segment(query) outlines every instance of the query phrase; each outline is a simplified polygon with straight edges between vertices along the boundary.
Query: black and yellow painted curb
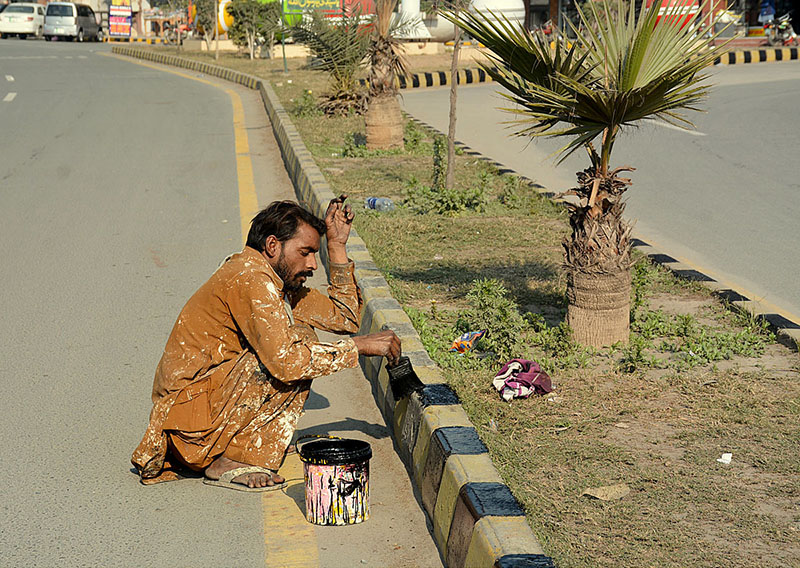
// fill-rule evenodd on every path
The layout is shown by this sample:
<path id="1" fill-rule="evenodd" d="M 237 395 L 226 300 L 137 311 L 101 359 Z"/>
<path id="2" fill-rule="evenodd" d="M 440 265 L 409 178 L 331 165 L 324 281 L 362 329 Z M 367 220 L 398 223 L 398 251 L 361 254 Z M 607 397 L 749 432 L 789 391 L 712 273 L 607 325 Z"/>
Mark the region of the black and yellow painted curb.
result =
<path id="1" fill-rule="evenodd" d="M 131 38 L 111 37 L 105 36 L 103 38 L 103 42 L 112 43 L 134 43 L 157 44 L 166 44 L 167 42 L 162 38 Z"/>
<path id="2" fill-rule="evenodd" d="M 798 60 L 798 47 L 771 47 L 748 50 L 740 50 L 727 52 L 714 61 L 715 65 L 723 64 L 727 65 L 751 63 L 776 62 Z M 406 77 L 398 77 L 396 86 L 401 89 L 435 88 L 450 85 L 450 71 L 440 71 L 427 72 L 410 74 Z M 492 77 L 482 68 L 458 69 L 456 82 L 460 85 L 467 85 L 493 82 Z M 364 79 L 359 79 L 360 86 L 366 87 L 369 83 Z"/>
<path id="3" fill-rule="evenodd" d="M 798 60 L 798 47 L 769 47 L 747 50 L 741 50 L 731 51 L 722 55 L 715 60 L 714 64 L 724 64 L 728 65 L 785 61 L 794 60 Z"/>
<path id="4" fill-rule="evenodd" d="M 404 354 L 409 356 L 419 377 L 426 385 L 422 391 L 400 401 L 394 400 L 388 381 L 388 375 L 379 358 L 362 356 L 360 363 L 368 379 L 372 382 L 375 399 L 393 433 L 396 444 L 431 520 L 435 541 L 448 567 L 543 568 L 555 567 L 553 561 L 545 554 L 527 522 L 521 507 L 502 480 L 453 390 L 445 384 L 439 369 L 429 357 L 409 318 L 391 294 L 389 286 L 372 259 L 362 238 L 353 230 L 348 243 L 348 255 L 355 263 L 355 273 L 365 303 L 360 333 L 366 334 L 391 328 L 402 340 Z M 298 198 L 321 217 L 333 193 L 270 85 L 258 78 L 213 65 L 126 46 L 114 46 L 111 52 L 202 72 L 259 90 Z"/>
<path id="5" fill-rule="evenodd" d="M 400 89 L 428 88 L 435 87 L 446 86 L 451 83 L 450 79 L 451 75 L 450 71 L 435 71 L 411 74 L 407 77 L 398 77 L 396 84 Z M 472 69 L 458 69 L 456 83 L 462 85 L 474 84 L 492 82 L 491 76 L 482 68 L 476 68 Z M 359 80 L 361 86 L 367 86 L 368 82 L 364 79 Z"/>
<path id="6" fill-rule="evenodd" d="M 654 262 L 664 267 L 680 278 L 697 282 L 709 290 L 732 309 L 766 323 L 781 343 L 792 349 L 800 350 L 800 323 L 775 312 L 774 306 L 750 297 L 741 291 L 724 284 L 694 267 L 688 266 L 672 256 L 658 249 L 652 244 L 638 238 L 633 238 L 633 247 Z M 558 200 L 557 194 L 499 162 L 486 157 L 457 140 L 456 145 L 466 154 L 492 164 L 503 175 L 512 175 L 520 179 L 541 194 L 551 199 Z M 407 115 L 407 117 L 431 133 L 445 135 L 429 124 Z"/>

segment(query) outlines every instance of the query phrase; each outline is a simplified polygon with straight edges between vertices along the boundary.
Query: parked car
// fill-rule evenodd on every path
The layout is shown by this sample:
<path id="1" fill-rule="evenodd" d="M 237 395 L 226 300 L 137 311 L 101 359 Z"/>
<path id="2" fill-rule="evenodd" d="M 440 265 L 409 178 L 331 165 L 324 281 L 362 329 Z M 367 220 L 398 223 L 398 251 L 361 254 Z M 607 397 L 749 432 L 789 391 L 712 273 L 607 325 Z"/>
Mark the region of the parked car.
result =
<path id="1" fill-rule="evenodd" d="M 16 35 L 21 39 L 26 39 L 28 35 L 33 35 L 37 37 L 41 37 L 43 32 L 45 17 L 44 7 L 38 4 L 32 3 L 21 2 L 8 5 L 0 14 L 0 37 L 6 37 L 10 35 Z"/>
<path id="2" fill-rule="evenodd" d="M 68 2 L 52 2 L 47 5 L 44 27 L 44 35 L 46 40 L 51 40 L 56 37 L 63 38 L 69 41 L 76 39 L 80 42 L 88 39 L 98 41 L 102 38 L 102 32 L 92 8 L 87 5 Z"/>

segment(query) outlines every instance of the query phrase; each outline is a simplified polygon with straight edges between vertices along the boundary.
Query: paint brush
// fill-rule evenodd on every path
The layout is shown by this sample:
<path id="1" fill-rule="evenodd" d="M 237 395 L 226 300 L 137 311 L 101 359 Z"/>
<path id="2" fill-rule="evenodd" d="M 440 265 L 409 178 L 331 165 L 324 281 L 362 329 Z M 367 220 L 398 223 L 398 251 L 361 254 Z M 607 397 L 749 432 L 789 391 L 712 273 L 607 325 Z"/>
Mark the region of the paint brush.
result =
<path id="1" fill-rule="evenodd" d="M 401 356 L 396 364 L 391 366 L 387 363 L 386 367 L 389 377 L 389 382 L 395 401 L 406 398 L 415 392 L 421 391 L 425 386 L 418 377 L 413 368 L 409 357 L 405 356 Z"/>

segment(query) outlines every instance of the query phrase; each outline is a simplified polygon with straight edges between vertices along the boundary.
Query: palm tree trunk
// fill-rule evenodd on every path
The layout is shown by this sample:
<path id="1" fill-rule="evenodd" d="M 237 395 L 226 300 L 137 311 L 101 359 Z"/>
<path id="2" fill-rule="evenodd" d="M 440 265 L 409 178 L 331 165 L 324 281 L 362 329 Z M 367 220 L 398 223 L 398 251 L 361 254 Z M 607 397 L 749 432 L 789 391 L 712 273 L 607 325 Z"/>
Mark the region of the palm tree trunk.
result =
<path id="1" fill-rule="evenodd" d="M 581 344 L 599 348 L 619 342 L 627 344 L 629 336 L 631 280 L 631 247 L 630 238 L 631 226 L 623 219 L 624 203 L 620 197 L 630 181 L 617 178 L 616 172 L 603 174 L 601 163 L 579 174 L 579 187 L 573 191 L 581 198 L 581 203 L 569 205 L 572 234 L 564 240 L 568 306 L 566 322 L 571 327 L 574 340 Z"/>
<path id="2" fill-rule="evenodd" d="M 572 330 L 574 340 L 580 344 L 598 348 L 618 343 L 628 344 L 629 334 L 631 273 L 629 269 L 620 269 L 615 272 L 571 270 L 567 271 L 567 296 L 568 300 L 567 323 Z"/>
<path id="3" fill-rule="evenodd" d="M 371 150 L 376 149 L 394 149 L 403 148 L 404 142 L 404 134 L 403 121 L 400 106 L 396 96 L 392 94 L 384 94 L 372 97 L 369 101 L 367 111 L 365 116 L 367 148 Z"/>

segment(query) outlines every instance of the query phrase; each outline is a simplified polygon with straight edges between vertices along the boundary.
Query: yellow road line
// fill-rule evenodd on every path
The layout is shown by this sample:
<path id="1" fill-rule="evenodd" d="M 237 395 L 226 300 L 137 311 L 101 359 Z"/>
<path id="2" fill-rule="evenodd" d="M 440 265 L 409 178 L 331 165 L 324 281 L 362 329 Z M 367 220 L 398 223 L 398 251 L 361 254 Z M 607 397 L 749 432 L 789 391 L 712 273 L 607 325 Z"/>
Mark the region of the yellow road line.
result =
<path id="1" fill-rule="evenodd" d="M 262 494 L 262 506 L 265 547 L 265 560 L 267 568 L 315 568 L 319 566 L 318 548 L 314 527 L 306 521 L 304 513 L 303 494 L 304 490 L 302 464 L 296 454 L 287 457 L 280 473 L 289 481 L 288 487 L 280 492 L 266 492 Z M 173 74 L 219 88 L 230 96 L 233 108 L 233 121 L 238 181 L 242 242 L 246 241 L 250 221 L 258 210 L 258 205 L 249 150 L 249 143 L 245 126 L 244 111 L 241 99 L 236 92 L 206 79 L 171 69 L 110 54 L 101 54 L 153 69 Z"/>
<path id="2" fill-rule="evenodd" d="M 266 565 L 270 568 L 313 568 L 319 566 L 319 559 L 316 535 L 313 526 L 306 521 L 305 516 L 303 467 L 298 455 L 294 454 L 287 457 L 279 473 L 288 481 L 288 486 L 281 494 L 263 493 L 264 526 Z"/>

